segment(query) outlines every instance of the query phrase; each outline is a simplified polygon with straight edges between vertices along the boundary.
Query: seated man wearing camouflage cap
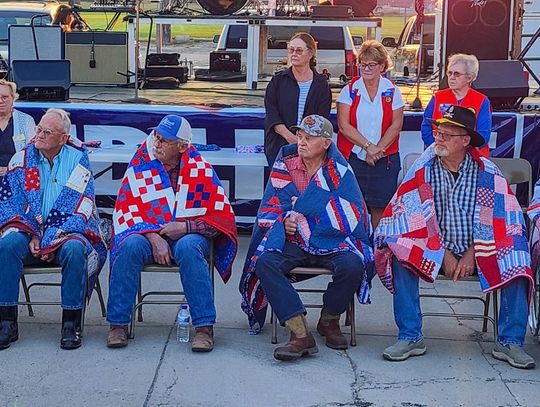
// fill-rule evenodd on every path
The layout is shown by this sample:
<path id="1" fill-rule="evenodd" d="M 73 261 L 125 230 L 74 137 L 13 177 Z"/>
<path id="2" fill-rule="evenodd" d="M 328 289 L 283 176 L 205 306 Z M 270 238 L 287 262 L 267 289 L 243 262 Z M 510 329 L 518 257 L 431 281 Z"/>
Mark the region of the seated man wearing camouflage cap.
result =
<path id="1" fill-rule="evenodd" d="M 307 328 L 304 305 L 291 283 L 290 272 L 296 267 L 321 267 L 331 270 L 333 275 L 323 298 L 323 307 L 316 331 L 326 338 L 326 345 L 334 349 L 347 349 L 347 341 L 340 331 L 339 317 L 346 309 L 356 291 L 361 288 L 361 298 L 367 300 L 368 281 L 372 262 L 372 250 L 369 243 L 369 222 L 363 197 L 352 170 L 332 141 L 333 127 L 327 119 L 317 115 L 311 115 L 304 118 L 299 126 L 292 127 L 298 137 L 298 143 L 282 147 L 275 162 L 259 209 L 251 242 L 248 252 L 240 287 L 243 297 L 242 307 L 248 316 L 252 333 L 258 333 L 264 324 L 266 313 L 266 296 L 279 320 L 291 331 L 289 343 L 275 350 L 274 357 L 279 360 L 292 360 L 318 352 L 314 338 Z"/>

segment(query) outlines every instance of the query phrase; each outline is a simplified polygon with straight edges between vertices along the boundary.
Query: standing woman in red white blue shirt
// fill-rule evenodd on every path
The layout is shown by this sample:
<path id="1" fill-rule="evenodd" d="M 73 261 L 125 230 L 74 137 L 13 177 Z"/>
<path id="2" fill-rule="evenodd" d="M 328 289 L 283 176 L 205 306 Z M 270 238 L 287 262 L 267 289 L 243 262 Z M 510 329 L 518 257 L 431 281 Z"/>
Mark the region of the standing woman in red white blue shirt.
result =
<path id="1" fill-rule="evenodd" d="M 397 189 L 397 178 L 401 168 L 399 152 L 399 134 L 402 127 L 404 103 L 399 89 L 382 75 L 391 68 L 390 58 L 384 46 L 377 41 L 371 40 L 363 43 L 359 51 L 358 59 L 361 76 L 353 78 L 342 90 L 337 100 L 337 114 L 339 131 L 337 145 L 342 154 L 347 158 L 355 174 L 370 212 L 373 228 L 377 226 L 383 211 Z"/>

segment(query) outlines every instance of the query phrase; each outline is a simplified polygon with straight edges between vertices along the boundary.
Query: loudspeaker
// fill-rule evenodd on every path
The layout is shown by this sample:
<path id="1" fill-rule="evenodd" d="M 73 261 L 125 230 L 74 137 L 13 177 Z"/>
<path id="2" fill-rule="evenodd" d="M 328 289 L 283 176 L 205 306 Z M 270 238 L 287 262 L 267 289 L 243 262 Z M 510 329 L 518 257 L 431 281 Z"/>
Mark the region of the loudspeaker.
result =
<path id="1" fill-rule="evenodd" d="M 225 72 L 241 72 L 241 55 L 239 51 L 214 51 L 210 53 L 210 62 L 209 71 L 212 72 L 224 71 Z"/>
<path id="2" fill-rule="evenodd" d="M 521 45 L 519 41 L 515 42 L 513 37 L 516 31 L 521 31 L 521 25 L 519 15 L 519 0 L 494 0 L 482 1 L 460 0 L 445 0 L 443 11 L 443 27 L 441 60 L 443 65 L 441 72 L 444 73 L 448 57 L 456 53 L 464 53 L 473 54 L 480 60 L 507 60 L 517 56 Z"/>
<path id="3" fill-rule="evenodd" d="M 66 44 L 65 51 L 66 59 L 71 60 L 71 75 L 73 83 L 84 84 L 128 84 L 128 41 L 127 32 L 115 32 L 111 31 L 105 32 L 86 31 L 84 32 L 70 32 L 66 33 Z"/>
<path id="4" fill-rule="evenodd" d="M 10 25 L 8 31 L 8 45 L 9 67 L 12 68 L 12 62 L 18 60 L 60 60 L 64 59 L 64 34 L 60 26 L 46 26 L 14 25 Z"/>
<path id="5" fill-rule="evenodd" d="M 354 17 L 365 17 L 370 16 L 373 11 L 377 5 L 377 0 L 332 0 L 332 4 L 336 6 L 345 5 L 351 6 L 353 11 Z"/>
<path id="6" fill-rule="evenodd" d="M 519 61 L 497 60 L 480 61 L 479 74 L 477 78 L 473 83 L 473 87 L 480 92 L 488 96 L 494 108 L 514 108 L 519 107 L 521 100 L 529 95 L 529 88 L 528 81 L 524 73 L 523 66 Z"/>
<path id="7" fill-rule="evenodd" d="M 70 61 L 66 60 L 60 60 L 56 61 L 50 60 L 16 60 L 12 62 L 12 74 L 13 80 L 16 84 L 20 100 L 34 100 L 63 101 L 69 99 L 69 89 L 71 84 L 70 77 Z"/>

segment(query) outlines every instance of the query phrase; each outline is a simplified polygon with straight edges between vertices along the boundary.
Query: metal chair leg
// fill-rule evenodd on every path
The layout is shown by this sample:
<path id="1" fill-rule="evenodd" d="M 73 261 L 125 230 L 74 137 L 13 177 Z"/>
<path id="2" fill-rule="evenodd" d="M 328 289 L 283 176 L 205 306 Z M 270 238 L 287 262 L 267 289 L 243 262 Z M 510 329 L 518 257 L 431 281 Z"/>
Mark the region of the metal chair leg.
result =
<path id="1" fill-rule="evenodd" d="M 137 304 L 139 304 L 142 300 L 142 274 L 140 277 L 138 290 L 137 297 Z M 143 321 L 142 306 L 142 305 L 138 308 L 137 313 L 138 316 L 137 319 L 138 322 L 142 322 Z"/>
<path id="2" fill-rule="evenodd" d="M 277 344 L 277 318 L 273 310 L 269 310 L 271 311 L 271 316 L 272 334 L 271 343 L 273 344 Z"/>
<path id="3" fill-rule="evenodd" d="M 498 328 L 499 316 L 498 311 L 499 313 L 498 298 L 498 291 L 494 291 L 493 294 L 493 311 L 494 317 L 493 315 L 494 323 L 494 339 L 496 343 L 498 339 Z"/>
<path id="4" fill-rule="evenodd" d="M 353 348 L 357 345 L 356 338 L 356 331 L 355 310 L 355 300 L 353 295 L 350 306 L 350 319 L 351 339 L 350 344 Z"/>
<path id="5" fill-rule="evenodd" d="M 24 274 L 21 274 L 21 282 L 23 289 L 24 294 L 27 304 L 27 305 L 29 316 L 33 317 L 34 315 L 33 309 L 31 304 L 30 303 L 30 299 L 29 290 Z"/>
<path id="6" fill-rule="evenodd" d="M 482 331 L 483 333 L 487 332 L 488 321 L 487 317 L 489 316 L 489 308 L 491 297 L 491 293 L 487 293 L 485 298 L 484 307 L 484 316 L 487 318 L 484 318 L 483 323 Z"/>
<path id="7" fill-rule="evenodd" d="M 95 286 L 95 290 L 98 296 L 98 299 L 99 301 L 102 314 L 102 317 L 106 317 L 106 308 L 104 300 L 100 283 L 99 278 L 99 276 L 96 280 Z"/>

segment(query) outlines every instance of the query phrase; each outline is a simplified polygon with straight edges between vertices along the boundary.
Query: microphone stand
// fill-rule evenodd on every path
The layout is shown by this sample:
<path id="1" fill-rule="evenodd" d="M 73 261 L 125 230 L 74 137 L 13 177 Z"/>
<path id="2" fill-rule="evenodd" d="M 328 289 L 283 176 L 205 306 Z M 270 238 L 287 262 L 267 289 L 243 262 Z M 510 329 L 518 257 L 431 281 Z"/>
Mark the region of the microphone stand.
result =
<path id="1" fill-rule="evenodd" d="M 139 70 L 140 64 L 139 60 L 140 46 L 140 7 L 142 0 L 136 0 L 136 15 L 135 28 L 136 32 L 135 39 L 135 92 L 134 97 L 126 100 L 126 102 L 131 103 L 138 103 L 143 104 L 150 103 L 150 100 L 145 98 L 139 97 L 139 85 L 138 81 L 139 77 Z"/>

